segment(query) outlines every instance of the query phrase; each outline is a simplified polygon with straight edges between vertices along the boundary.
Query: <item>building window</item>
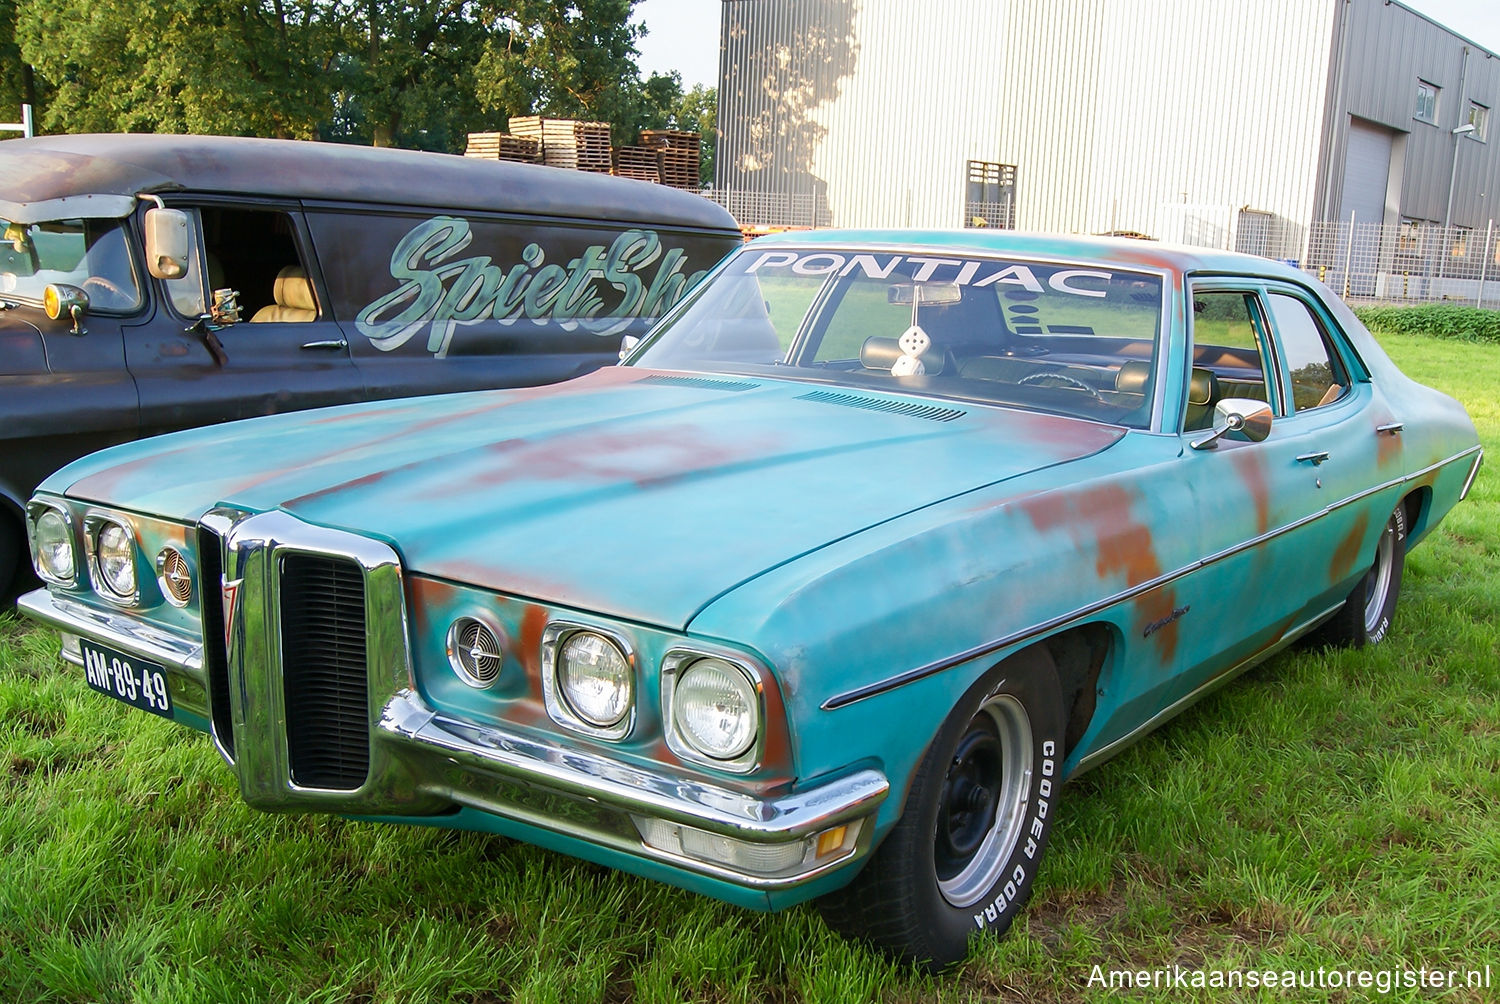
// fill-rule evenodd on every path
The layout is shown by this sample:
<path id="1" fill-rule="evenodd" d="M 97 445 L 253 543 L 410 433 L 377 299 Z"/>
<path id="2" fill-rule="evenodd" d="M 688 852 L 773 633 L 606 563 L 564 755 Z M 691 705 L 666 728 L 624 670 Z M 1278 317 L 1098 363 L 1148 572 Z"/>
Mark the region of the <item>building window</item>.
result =
<path id="1" fill-rule="evenodd" d="M 1440 88 L 1436 85 L 1419 79 L 1417 86 L 1416 105 L 1414 116 L 1417 120 L 1435 124 L 1437 120 L 1437 108 L 1438 96 Z"/>
<path id="2" fill-rule="evenodd" d="M 1489 115 L 1489 107 L 1470 100 L 1466 122 L 1474 126 L 1473 138 L 1480 141 L 1486 141 L 1488 113 Z"/>
<path id="3" fill-rule="evenodd" d="M 972 160 L 966 164 L 967 177 L 965 194 L 964 227 L 990 227 L 1013 229 L 1016 225 L 1015 191 L 1016 179 L 1016 166 Z"/>

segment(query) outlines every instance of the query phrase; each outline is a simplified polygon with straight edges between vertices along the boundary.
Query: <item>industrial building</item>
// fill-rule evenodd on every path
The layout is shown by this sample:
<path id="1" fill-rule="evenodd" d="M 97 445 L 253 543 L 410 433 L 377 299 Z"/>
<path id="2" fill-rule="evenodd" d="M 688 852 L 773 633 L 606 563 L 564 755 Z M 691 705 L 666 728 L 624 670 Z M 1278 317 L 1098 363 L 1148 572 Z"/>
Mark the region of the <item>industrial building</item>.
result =
<path id="1" fill-rule="evenodd" d="M 1492 112 L 1500 98 L 1500 57 L 1406 6 L 1382 0 L 725 0 L 722 11 L 717 187 L 740 218 L 781 225 L 999 227 L 1058 232 L 1131 232 L 1172 242 L 1223 247 L 1314 263 L 1321 257 L 1384 288 L 1398 275 L 1435 272 L 1412 257 L 1424 248 L 1477 267 L 1494 245 L 1455 229 L 1437 245 L 1423 236 L 1448 224 L 1485 233 L 1500 198 L 1500 157 Z"/>

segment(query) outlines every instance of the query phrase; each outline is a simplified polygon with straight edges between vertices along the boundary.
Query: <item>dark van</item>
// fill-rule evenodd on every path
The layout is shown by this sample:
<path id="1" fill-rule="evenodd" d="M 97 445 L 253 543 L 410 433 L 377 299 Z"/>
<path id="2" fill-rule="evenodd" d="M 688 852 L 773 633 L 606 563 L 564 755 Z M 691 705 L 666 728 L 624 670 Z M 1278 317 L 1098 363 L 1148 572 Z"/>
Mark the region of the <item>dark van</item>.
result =
<path id="1" fill-rule="evenodd" d="M 720 206 L 676 189 L 594 174 L 433 154 L 305 142 L 195 136 L 75 135 L 0 142 L 0 596 L 24 554 L 22 506 L 40 480 L 62 464 L 107 445 L 189 426 L 356 400 L 544 383 L 566 379 L 615 360 L 623 339 L 639 335 L 742 238 L 736 224 Z"/>

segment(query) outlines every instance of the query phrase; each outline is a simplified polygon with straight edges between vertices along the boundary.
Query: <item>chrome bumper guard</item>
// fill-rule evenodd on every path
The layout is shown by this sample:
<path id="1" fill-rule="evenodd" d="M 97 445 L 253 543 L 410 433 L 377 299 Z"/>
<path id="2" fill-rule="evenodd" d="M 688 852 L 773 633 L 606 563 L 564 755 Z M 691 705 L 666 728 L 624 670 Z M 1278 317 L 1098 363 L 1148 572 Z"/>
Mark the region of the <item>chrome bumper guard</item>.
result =
<path id="1" fill-rule="evenodd" d="M 192 690 L 173 700 L 211 722 L 218 751 L 236 772 L 245 802 L 270 811 L 320 811 L 367 816 L 437 816 L 465 807 L 751 889 L 767 891 L 799 885 L 867 853 L 873 839 L 873 815 L 890 788 L 884 775 L 862 769 L 801 791 L 764 797 L 613 758 L 554 739 L 439 713 L 425 704 L 412 679 L 400 558 L 389 546 L 366 537 L 310 525 L 278 511 L 253 516 L 214 510 L 201 523 L 222 542 L 230 716 L 210 715 L 203 640 L 168 636 L 129 616 L 99 611 L 39 590 L 21 600 L 26 611 L 67 633 L 86 636 L 166 665 Z M 354 563 L 363 575 L 369 740 L 368 772 L 356 787 L 329 789 L 296 784 L 289 755 L 280 609 L 282 560 L 287 554 L 317 555 Z M 232 723 L 233 737 L 218 736 L 220 723 Z M 220 600 L 207 583 L 207 602 Z"/>

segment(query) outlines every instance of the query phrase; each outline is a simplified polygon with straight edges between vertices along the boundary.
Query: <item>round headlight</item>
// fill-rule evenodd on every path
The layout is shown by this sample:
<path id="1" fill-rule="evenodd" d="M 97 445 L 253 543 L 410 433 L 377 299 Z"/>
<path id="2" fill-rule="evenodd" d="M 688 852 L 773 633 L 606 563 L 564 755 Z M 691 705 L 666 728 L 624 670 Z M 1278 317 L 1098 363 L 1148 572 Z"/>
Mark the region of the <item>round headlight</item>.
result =
<path id="1" fill-rule="evenodd" d="M 122 525 L 112 522 L 101 523 L 96 534 L 95 558 L 101 586 L 110 594 L 123 599 L 133 597 L 136 592 L 135 546 L 131 533 Z"/>
<path id="2" fill-rule="evenodd" d="M 755 741 L 758 727 L 759 703 L 754 687 L 744 674 L 726 661 L 715 658 L 704 658 L 692 663 L 680 676 L 672 693 L 672 717 L 679 734 L 701 753 L 714 759 L 731 760 L 745 753 Z"/>
<path id="3" fill-rule="evenodd" d="M 65 581 L 72 581 L 76 570 L 72 537 L 66 519 L 58 510 L 48 508 L 36 517 L 34 524 L 38 571 L 45 577 Z"/>
<path id="4" fill-rule="evenodd" d="M 611 640 L 595 632 L 581 631 L 569 636 L 561 647 L 558 658 L 557 681 L 572 711 L 585 722 L 600 728 L 608 728 L 621 722 L 631 710 L 633 697 L 633 674 L 627 658 Z"/>

